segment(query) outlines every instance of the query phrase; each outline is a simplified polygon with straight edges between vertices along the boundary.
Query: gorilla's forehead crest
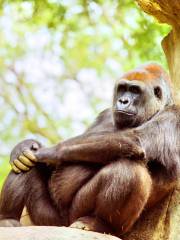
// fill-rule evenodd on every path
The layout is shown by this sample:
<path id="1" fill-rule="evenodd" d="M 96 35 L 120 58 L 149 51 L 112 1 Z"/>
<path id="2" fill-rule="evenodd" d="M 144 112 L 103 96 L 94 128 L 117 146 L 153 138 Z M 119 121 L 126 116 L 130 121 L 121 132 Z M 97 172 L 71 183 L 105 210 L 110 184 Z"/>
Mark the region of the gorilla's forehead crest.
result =
<path id="1" fill-rule="evenodd" d="M 121 78 L 125 79 L 124 78 L 131 81 L 132 80 L 138 80 L 146 83 L 149 82 L 147 83 L 153 82 L 151 83 L 156 82 L 160 79 L 164 79 L 167 83 L 170 83 L 171 82 L 169 77 L 165 70 L 159 65 L 155 63 L 148 63 L 150 64 L 146 64 L 134 69 L 134 70 L 128 72 L 121 77 Z"/>

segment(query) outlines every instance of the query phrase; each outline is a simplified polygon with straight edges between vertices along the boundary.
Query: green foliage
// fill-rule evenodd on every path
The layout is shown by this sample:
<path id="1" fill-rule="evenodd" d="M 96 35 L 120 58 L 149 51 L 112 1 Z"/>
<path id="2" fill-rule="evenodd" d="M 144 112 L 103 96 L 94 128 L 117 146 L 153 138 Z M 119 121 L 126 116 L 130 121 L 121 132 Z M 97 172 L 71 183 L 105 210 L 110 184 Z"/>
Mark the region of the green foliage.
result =
<path id="1" fill-rule="evenodd" d="M 70 137 L 82 131 L 94 118 L 97 113 L 111 104 L 111 93 L 114 79 L 118 78 L 123 72 L 147 61 L 155 61 L 167 67 L 164 55 L 160 45 L 161 39 L 170 31 L 168 26 L 159 24 L 151 17 L 144 14 L 132 0 L 96 0 L 92 1 L 82 0 L 5 0 L 0 2 L 0 104 L 0 116 L 1 120 L 0 127 L 1 138 L 0 173 L 0 186 L 9 169 L 8 160 L 9 154 L 14 145 L 24 138 L 35 138 L 46 144 L 53 144 L 62 138 Z"/>

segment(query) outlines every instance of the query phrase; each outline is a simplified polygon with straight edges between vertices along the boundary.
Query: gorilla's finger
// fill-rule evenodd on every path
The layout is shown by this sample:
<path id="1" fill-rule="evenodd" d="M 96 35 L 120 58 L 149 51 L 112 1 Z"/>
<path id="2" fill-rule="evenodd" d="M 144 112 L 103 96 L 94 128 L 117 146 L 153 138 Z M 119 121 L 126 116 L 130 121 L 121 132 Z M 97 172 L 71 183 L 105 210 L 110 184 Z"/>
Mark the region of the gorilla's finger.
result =
<path id="1" fill-rule="evenodd" d="M 22 155 L 20 155 L 18 159 L 18 160 L 22 161 L 20 162 L 27 166 L 31 166 L 30 167 L 35 165 L 35 163 L 30 160 L 26 157 Z"/>
<path id="2" fill-rule="evenodd" d="M 31 160 L 35 162 L 37 162 L 37 158 L 35 156 L 32 152 L 33 151 L 28 150 L 24 150 L 23 153 L 24 156 Z"/>
<path id="3" fill-rule="evenodd" d="M 21 173 L 21 170 L 16 167 L 13 163 L 11 163 L 11 167 L 14 172 L 17 173 Z"/>
<path id="4" fill-rule="evenodd" d="M 24 171 L 28 171 L 31 169 L 25 165 L 22 163 L 20 163 L 22 162 L 17 159 L 14 160 L 14 165 L 19 169 Z"/>

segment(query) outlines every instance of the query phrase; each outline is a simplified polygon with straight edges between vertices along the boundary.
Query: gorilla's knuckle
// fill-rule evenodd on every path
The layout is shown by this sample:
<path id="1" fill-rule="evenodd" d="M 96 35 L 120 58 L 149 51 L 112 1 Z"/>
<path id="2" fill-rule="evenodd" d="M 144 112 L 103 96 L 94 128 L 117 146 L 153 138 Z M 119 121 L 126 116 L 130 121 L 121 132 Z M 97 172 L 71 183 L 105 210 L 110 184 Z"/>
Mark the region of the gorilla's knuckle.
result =
<path id="1" fill-rule="evenodd" d="M 136 147 L 137 153 L 141 159 L 145 159 L 146 155 L 145 150 L 139 146 Z"/>

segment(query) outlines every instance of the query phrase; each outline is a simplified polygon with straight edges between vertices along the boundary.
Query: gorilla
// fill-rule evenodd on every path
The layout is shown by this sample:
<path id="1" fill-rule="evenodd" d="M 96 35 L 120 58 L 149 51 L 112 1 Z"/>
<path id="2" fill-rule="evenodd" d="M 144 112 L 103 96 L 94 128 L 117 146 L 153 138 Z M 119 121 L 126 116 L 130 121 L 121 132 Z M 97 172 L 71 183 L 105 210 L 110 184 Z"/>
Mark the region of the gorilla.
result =
<path id="1" fill-rule="evenodd" d="M 152 207 L 165 197 L 176 186 L 180 173 L 180 108 L 173 103 L 170 79 L 162 67 L 153 63 L 149 63 L 126 73 L 115 83 L 112 107 L 100 113 L 94 123 L 81 135 L 59 143 L 52 147 L 47 148 L 34 140 L 26 140 L 16 145 L 11 154 L 10 161 L 12 168 L 3 186 L 0 201 L 0 226 L 18 226 L 23 207 L 26 206 L 32 221 L 36 225 L 44 225 L 67 226 L 94 231 L 110 233 L 119 236 L 129 231 L 140 216 L 143 210 Z"/>

